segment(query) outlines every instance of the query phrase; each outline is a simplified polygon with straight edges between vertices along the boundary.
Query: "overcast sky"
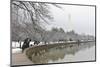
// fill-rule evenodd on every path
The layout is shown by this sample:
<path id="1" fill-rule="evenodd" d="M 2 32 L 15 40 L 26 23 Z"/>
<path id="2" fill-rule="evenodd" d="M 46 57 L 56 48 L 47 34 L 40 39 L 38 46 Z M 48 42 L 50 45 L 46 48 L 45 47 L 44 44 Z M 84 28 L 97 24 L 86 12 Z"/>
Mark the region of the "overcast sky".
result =
<path id="1" fill-rule="evenodd" d="M 87 6 L 83 6 L 69 5 L 59 5 L 63 8 L 62 9 L 55 7 L 51 5 L 50 6 L 51 15 L 53 15 L 54 19 L 54 21 L 48 23 L 50 23 L 48 26 L 46 23 L 46 27 L 49 31 L 52 27 L 56 27 L 60 28 L 60 27 L 64 29 L 65 31 L 76 30 L 74 31 L 80 34 L 84 34 L 82 33 L 93 35 L 95 35 L 95 8 L 93 7 Z"/>

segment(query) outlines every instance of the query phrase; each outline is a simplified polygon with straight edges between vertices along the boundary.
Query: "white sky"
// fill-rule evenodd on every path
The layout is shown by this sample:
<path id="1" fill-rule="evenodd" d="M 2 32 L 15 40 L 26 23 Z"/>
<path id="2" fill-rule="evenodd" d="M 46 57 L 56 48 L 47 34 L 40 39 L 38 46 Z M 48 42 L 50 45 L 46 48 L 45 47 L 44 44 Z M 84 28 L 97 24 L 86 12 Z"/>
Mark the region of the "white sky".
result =
<path id="1" fill-rule="evenodd" d="M 53 14 L 54 19 L 53 23 L 52 20 L 49 25 L 46 25 L 46 27 L 49 31 L 52 27 L 58 27 L 59 28 L 60 27 L 64 29 L 65 31 L 69 31 L 73 29 L 74 30 L 78 33 L 81 34 L 85 33 L 86 34 L 95 35 L 95 7 L 86 6 L 82 6 L 70 5 L 59 5 L 63 8 L 62 9 L 55 7 L 51 5 L 50 6 L 51 9 L 50 9 L 52 16 Z M 69 20 L 69 16 L 70 14 L 70 18 Z"/>

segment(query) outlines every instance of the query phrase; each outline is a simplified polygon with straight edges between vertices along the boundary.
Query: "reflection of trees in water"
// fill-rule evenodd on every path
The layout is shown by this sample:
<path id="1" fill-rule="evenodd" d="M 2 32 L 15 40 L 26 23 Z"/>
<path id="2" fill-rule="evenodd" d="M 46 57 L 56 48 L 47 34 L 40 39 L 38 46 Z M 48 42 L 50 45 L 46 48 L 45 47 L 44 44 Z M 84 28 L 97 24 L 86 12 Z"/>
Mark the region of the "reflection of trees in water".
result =
<path id="1" fill-rule="evenodd" d="M 32 56 L 32 59 L 33 63 L 39 64 L 40 63 L 46 63 L 51 60 L 54 61 L 58 60 L 59 59 L 63 59 L 65 55 L 65 53 L 53 52 L 54 53 L 50 52 L 47 52 L 42 55 L 38 56 Z"/>
<path id="2" fill-rule="evenodd" d="M 90 42 L 88 43 L 81 43 L 78 49 L 78 51 L 83 50 L 89 49 L 90 48 L 95 45 L 95 42 Z"/>
<path id="3" fill-rule="evenodd" d="M 61 59 L 64 59 L 65 55 L 73 55 L 73 56 L 79 51 L 85 50 L 91 48 L 93 46 L 94 46 L 95 43 L 94 42 L 91 42 L 87 43 L 82 43 L 78 45 L 79 44 L 69 44 L 74 46 L 71 47 L 67 45 L 65 45 L 58 47 L 56 47 L 49 49 L 42 54 L 40 55 L 35 56 L 33 53 L 32 58 L 31 60 L 34 61 L 32 62 L 36 64 L 47 63 L 51 60 L 54 61 Z"/>

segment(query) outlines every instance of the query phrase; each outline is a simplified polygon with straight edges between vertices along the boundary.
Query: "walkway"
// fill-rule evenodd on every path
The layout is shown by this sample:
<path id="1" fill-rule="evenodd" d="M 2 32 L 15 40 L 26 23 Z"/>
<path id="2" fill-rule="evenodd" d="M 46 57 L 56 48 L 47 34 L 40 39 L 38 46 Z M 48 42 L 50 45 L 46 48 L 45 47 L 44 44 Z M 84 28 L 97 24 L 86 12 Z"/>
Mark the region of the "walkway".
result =
<path id="1" fill-rule="evenodd" d="M 33 64 L 32 61 L 31 61 L 26 57 L 25 53 L 24 53 L 18 52 L 20 53 L 12 53 L 12 65 L 24 65 Z"/>

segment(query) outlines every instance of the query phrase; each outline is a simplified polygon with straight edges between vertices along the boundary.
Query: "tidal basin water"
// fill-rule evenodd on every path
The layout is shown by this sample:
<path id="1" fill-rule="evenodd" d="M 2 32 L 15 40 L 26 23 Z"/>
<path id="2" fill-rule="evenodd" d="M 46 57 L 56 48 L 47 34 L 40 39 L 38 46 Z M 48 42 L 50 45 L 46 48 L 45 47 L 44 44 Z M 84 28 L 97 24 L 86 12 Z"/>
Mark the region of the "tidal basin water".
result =
<path id="1" fill-rule="evenodd" d="M 71 62 L 86 61 L 94 61 L 95 59 L 95 42 L 88 42 L 88 43 L 74 44 L 70 44 L 70 46 L 66 46 L 65 44 L 65 46 L 57 47 L 52 48 L 47 50 L 44 54 L 36 56 L 35 57 L 33 53 L 32 60 L 34 64 L 49 63 L 54 63 L 67 62 Z"/>
<path id="2" fill-rule="evenodd" d="M 68 44 L 57 47 L 52 48 L 47 50 L 43 53 L 39 55 L 36 56 L 35 57 L 33 52 L 31 60 L 33 63 L 33 64 L 37 64 L 48 63 L 56 63 L 67 62 L 71 62 L 86 61 L 94 61 L 95 59 L 95 42 L 90 42 L 86 43 L 74 44 Z M 12 52 L 13 53 L 15 54 L 16 52 L 16 54 L 21 53 L 23 53 L 20 51 L 23 51 L 19 48 L 15 49 L 13 49 Z"/>

